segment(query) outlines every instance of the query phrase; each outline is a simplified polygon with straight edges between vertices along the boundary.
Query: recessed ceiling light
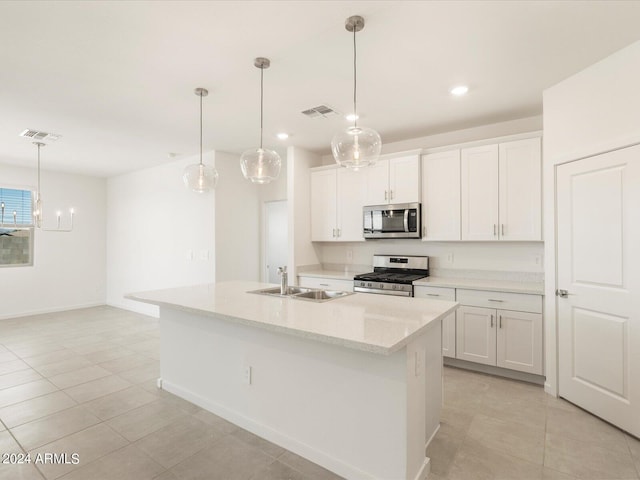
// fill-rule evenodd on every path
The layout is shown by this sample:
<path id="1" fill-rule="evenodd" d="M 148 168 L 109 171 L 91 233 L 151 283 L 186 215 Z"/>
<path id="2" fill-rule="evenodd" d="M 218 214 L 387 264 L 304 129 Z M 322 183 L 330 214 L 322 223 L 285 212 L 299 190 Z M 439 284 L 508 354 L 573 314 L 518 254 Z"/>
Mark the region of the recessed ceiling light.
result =
<path id="1" fill-rule="evenodd" d="M 277 136 L 280 140 L 286 140 L 289 136 L 288 134 L 283 132 L 284 133 L 278 133 Z"/>
<path id="2" fill-rule="evenodd" d="M 455 96 L 461 96 L 465 95 L 468 91 L 469 90 L 468 86 L 464 85 L 459 85 L 450 89 L 450 93 Z"/>
<path id="3" fill-rule="evenodd" d="M 346 120 L 352 122 L 360 118 L 359 117 L 357 114 L 355 114 L 351 113 L 353 114 L 348 114 L 345 116 Z"/>

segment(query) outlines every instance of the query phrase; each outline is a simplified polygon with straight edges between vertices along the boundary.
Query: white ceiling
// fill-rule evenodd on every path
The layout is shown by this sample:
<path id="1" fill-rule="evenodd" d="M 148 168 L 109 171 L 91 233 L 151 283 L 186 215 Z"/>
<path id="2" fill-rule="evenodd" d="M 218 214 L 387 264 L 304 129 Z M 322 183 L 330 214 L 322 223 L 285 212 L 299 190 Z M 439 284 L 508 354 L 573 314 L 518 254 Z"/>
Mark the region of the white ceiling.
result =
<path id="1" fill-rule="evenodd" d="M 253 66 L 254 56 L 269 56 L 273 65 L 265 73 L 265 144 L 275 146 L 296 145 L 327 154 L 332 135 L 347 124 L 343 117 L 308 119 L 299 112 L 324 102 L 345 113 L 351 110 L 352 80 L 352 37 L 344 28 L 345 18 L 356 13 L 365 17 L 367 27 L 357 36 L 360 124 L 375 128 L 387 142 L 542 113 L 542 90 L 640 38 L 640 2 L 636 1 L 226 1 L 77 1 L 4 1 L 0 3 L 0 163 L 35 166 L 35 146 L 17 134 L 28 127 L 64 136 L 43 151 L 43 168 L 103 176 L 113 175 L 170 161 L 169 152 L 188 155 L 198 153 L 198 100 L 192 89 L 206 86 L 211 93 L 204 100 L 204 148 L 235 152 L 257 146 L 259 130 L 259 70 Z M 452 98 L 447 90 L 456 83 L 468 83 L 471 92 L 464 98 Z M 274 138 L 279 130 L 292 135 L 285 143 Z"/>

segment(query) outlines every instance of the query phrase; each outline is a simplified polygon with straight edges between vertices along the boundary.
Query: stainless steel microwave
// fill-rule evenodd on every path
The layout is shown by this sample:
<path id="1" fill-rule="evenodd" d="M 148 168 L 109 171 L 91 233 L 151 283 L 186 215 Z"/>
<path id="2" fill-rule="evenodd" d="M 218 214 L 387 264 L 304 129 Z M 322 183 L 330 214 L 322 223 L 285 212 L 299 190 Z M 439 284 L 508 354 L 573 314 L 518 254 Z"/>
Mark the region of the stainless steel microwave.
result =
<path id="1" fill-rule="evenodd" d="M 365 239 L 386 238 L 421 238 L 421 207 L 420 203 L 411 203 L 407 204 L 399 204 L 367 206 L 363 207 L 363 235 Z"/>

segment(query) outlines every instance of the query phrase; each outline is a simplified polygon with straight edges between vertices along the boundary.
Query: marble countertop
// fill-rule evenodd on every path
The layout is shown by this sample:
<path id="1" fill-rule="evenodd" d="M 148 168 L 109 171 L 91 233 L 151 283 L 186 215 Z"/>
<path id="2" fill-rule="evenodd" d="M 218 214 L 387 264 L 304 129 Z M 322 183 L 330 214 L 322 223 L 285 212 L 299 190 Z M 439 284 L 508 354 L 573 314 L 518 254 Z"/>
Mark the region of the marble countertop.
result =
<path id="1" fill-rule="evenodd" d="M 502 280 L 480 279 L 436 277 L 428 277 L 426 278 L 412 282 L 414 286 L 446 287 L 464 289 L 497 291 L 513 293 L 519 293 L 544 295 L 544 283 L 524 282 Z"/>
<path id="2" fill-rule="evenodd" d="M 168 307 L 199 315 L 220 319 L 377 354 L 389 355 L 403 348 L 412 340 L 457 308 L 457 302 L 417 298 L 397 297 L 383 295 L 355 294 L 325 302 L 313 302 L 284 297 L 253 294 L 247 292 L 275 285 L 253 282 L 235 281 L 127 294 L 126 298 L 163 307 Z"/>

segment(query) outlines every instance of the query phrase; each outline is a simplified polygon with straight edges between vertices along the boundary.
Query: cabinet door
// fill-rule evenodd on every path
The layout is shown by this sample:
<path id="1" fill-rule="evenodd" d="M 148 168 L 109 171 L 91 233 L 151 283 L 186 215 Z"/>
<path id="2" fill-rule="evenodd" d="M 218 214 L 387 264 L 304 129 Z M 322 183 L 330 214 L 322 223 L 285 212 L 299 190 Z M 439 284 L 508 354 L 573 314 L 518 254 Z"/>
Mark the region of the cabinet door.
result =
<path id="1" fill-rule="evenodd" d="M 498 144 L 461 150 L 461 195 L 462 203 L 461 207 L 462 227 L 461 236 L 462 240 L 498 240 Z"/>
<path id="2" fill-rule="evenodd" d="M 442 355 L 447 357 L 456 358 L 456 313 L 454 312 L 446 317 L 442 322 Z"/>
<path id="3" fill-rule="evenodd" d="M 540 137 L 499 144 L 499 206 L 500 240 L 541 240 L 541 152 Z"/>
<path id="4" fill-rule="evenodd" d="M 336 232 L 336 210 L 337 172 L 335 168 L 333 169 L 321 170 L 311 172 L 311 237 L 312 241 L 334 241 Z"/>
<path id="5" fill-rule="evenodd" d="M 423 240 L 441 241 L 446 240 L 460 240 L 461 219 L 460 202 L 460 149 L 452 151 L 425 155 L 423 159 L 422 180 L 422 205 L 424 230 Z"/>
<path id="6" fill-rule="evenodd" d="M 389 193 L 390 203 L 412 203 L 420 201 L 420 164 L 419 157 L 417 154 L 404 157 L 394 158 L 389 160 Z"/>
<path id="7" fill-rule="evenodd" d="M 539 375 L 543 375 L 542 362 L 542 314 L 498 310 L 497 347 L 497 366 Z"/>
<path id="8" fill-rule="evenodd" d="M 362 173 L 366 173 L 367 191 L 365 205 L 384 205 L 390 203 L 389 196 L 389 160 L 381 160 L 372 166 L 364 168 Z"/>
<path id="9" fill-rule="evenodd" d="M 339 168 L 337 173 L 337 241 L 364 241 L 363 232 L 363 208 L 366 198 L 366 174 L 363 170 L 356 171 L 344 168 Z"/>
<path id="10" fill-rule="evenodd" d="M 496 365 L 496 310 L 486 308 L 476 307 L 460 306 L 456 312 L 456 358 L 469 361 L 490 365 Z"/>

